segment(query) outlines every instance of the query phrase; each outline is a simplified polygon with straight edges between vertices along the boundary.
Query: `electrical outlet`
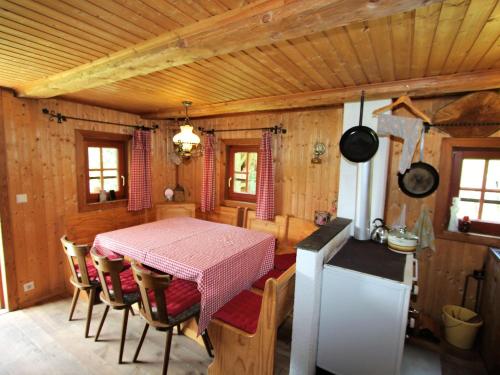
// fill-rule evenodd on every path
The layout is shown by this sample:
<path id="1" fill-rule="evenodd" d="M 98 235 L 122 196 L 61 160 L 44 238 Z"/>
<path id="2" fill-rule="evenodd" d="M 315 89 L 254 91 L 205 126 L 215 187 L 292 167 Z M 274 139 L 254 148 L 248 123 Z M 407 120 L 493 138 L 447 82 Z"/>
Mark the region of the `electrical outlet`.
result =
<path id="1" fill-rule="evenodd" d="M 27 203 L 28 199 L 27 194 L 17 194 L 16 197 L 16 203 L 20 204 L 23 203 Z"/>
<path id="2" fill-rule="evenodd" d="M 33 290 L 35 288 L 35 284 L 34 281 L 32 281 L 25 283 L 23 286 L 24 292 L 27 292 Z"/>

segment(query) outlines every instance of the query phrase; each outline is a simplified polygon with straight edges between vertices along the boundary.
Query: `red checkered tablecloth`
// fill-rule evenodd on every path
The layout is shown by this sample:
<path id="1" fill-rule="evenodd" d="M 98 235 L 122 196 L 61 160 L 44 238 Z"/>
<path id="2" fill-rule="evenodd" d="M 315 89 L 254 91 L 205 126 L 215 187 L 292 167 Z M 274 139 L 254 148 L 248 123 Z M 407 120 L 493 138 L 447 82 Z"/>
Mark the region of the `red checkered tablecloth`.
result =
<path id="1" fill-rule="evenodd" d="M 185 217 L 168 219 L 100 234 L 95 237 L 94 246 L 103 253 L 112 252 L 127 256 L 149 266 L 180 278 L 196 282 L 201 295 L 201 306 L 199 332 L 203 331 L 208 325 L 213 314 L 241 291 L 250 287 L 254 281 L 266 274 L 273 267 L 275 239 L 272 235 L 243 228 Z"/>

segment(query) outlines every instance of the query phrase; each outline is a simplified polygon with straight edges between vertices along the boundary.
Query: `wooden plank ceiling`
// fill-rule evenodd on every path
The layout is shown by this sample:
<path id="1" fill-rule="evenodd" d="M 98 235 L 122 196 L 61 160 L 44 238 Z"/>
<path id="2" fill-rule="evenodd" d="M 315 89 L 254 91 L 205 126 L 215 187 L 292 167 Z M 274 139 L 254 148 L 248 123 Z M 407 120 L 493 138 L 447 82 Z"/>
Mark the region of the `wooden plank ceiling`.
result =
<path id="1" fill-rule="evenodd" d="M 307 33 L 303 36 L 218 55 L 193 62 L 79 91 L 64 93 L 64 98 L 137 113 L 161 112 L 167 115 L 180 108 L 180 101 L 189 99 L 199 106 L 267 97 L 297 94 L 430 77 L 489 71 L 500 76 L 500 0 L 446 0 L 408 11 L 318 32 Z M 20 91 L 32 82 L 78 67 L 171 31 L 185 27 L 224 13 L 250 6 L 248 0 L 204 0 L 0 0 L 0 85 Z"/>

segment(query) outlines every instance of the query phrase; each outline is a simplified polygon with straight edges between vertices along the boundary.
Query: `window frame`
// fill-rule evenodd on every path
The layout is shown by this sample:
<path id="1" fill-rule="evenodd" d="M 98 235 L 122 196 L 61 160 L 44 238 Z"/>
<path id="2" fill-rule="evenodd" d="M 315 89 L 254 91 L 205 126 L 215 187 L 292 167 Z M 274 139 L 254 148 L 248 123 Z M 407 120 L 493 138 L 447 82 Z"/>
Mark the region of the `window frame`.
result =
<path id="1" fill-rule="evenodd" d="M 460 175 L 461 171 L 458 165 L 458 159 L 454 157 L 454 153 L 462 151 L 484 151 L 489 150 L 500 151 L 500 137 L 487 137 L 483 138 L 444 138 L 441 144 L 440 167 L 439 166 L 440 180 L 440 185 L 436 194 L 436 200 L 434 226 L 436 237 L 445 239 L 465 242 L 490 246 L 500 246 L 500 236 L 482 233 L 470 232 L 466 233 L 456 232 L 451 232 L 447 230 L 450 212 L 451 199 L 457 192 L 455 185 L 460 183 Z M 482 222 L 487 226 L 493 225 L 498 226 L 494 223 Z"/>
<path id="2" fill-rule="evenodd" d="M 126 134 L 121 134 L 91 131 L 76 129 L 76 166 L 78 203 L 79 211 L 87 211 L 126 205 L 128 200 L 128 177 L 129 167 L 128 163 L 130 151 L 130 141 L 132 137 Z M 116 200 L 103 202 L 99 202 L 99 194 L 89 192 L 88 147 L 107 147 L 114 147 L 118 146 L 119 154 L 118 159 L 118 178 L 124 175 L 125 184 L 119 193 L 117 191 Z"/>
<path id="3" fill-rule="evenodd" d="M 489 163 L 485 163 L 485 166 L 482 184 L 481 188 L 461 188 L 460 184 L 462 169 L 462 163 L 464 159 L 484 159 L 488 160 L 495 159 L 500 159 L 500 149 L 484 148 L 476 149 L 466 148 L 455 148 L 452 152 L 452 165 L 453 165 L 450 188 L 449 201 L 450 206 L 452 197 L 458 196 L 460 190 L 475 191 L 480 192 L 479 205 L 479 216 L 481 216 L 484 200 L 484 196 L 486 192 L 493 192 L 500 193 L 500 189 L 486 189 L 486 182 L 488 167 Z M 486 234 L 491 235 L 496 232 L 500 233 L 500 223 L 490 222 L 483 220 L 471 220 L 471 232 Z"/>
<path id="4" fill-rule="evenodd" d="M 226 186 L 226 194 L 227 199 L 238 201 L 256 203 L 257 198 L 258 184 L 258 174 L 260 157 L 259 156 L 259 145 L 229 145 L 227 151 L 227 160 L 226 177 L 225 179 L 227 183 Z M 256 152 L 257 154 L 256 188 L 256 194 L 249 194 L 237 193 L 233 191 L 235 176 L 234 178 L 235 172 L 233 167 L 234 165 L 234 155 L 239 152 Z M 249 173 L 247 171 L 247 182 Z"/>

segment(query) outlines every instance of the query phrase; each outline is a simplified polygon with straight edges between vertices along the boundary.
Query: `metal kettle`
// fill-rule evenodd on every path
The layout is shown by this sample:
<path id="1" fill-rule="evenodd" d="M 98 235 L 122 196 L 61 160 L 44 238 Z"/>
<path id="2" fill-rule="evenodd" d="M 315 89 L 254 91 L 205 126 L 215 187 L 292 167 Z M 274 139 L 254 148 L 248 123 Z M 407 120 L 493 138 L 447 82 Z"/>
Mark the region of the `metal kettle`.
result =
<path id="1" fill-rule="evenodd" d="M 374 228 L 371 233 L 371 240 L 382 244 L 387 243 L 388 239 L 389 230 L 385 224 L 384 220 L 380 218 L 377 218 L 373 220 L 373 222 Z"/>

